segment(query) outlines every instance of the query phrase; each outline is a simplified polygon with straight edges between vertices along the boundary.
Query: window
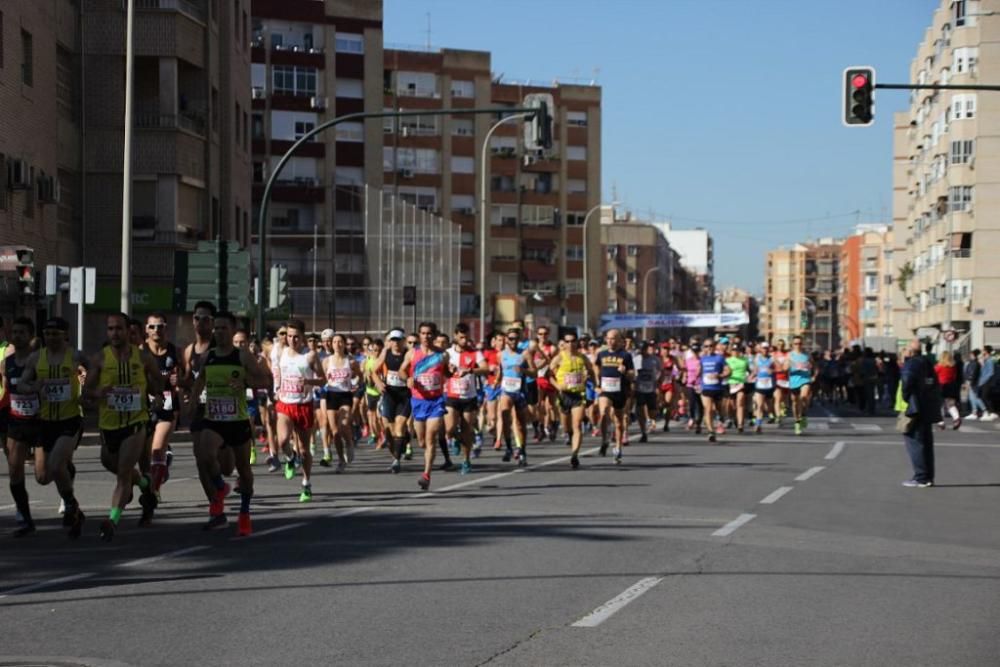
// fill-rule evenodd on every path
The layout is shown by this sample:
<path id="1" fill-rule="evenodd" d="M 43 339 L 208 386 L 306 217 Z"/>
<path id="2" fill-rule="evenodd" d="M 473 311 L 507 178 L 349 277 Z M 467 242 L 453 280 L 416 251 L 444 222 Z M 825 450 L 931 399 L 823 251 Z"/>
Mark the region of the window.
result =
<path id="1" fill-rule="evenodd" d="M 491 212 L 490 221 L 492 225 L 507 226 L 512 227 L 517 225 L 517 205 L 492 205 Z"/>
<path id="2" fill-rule="evenodd" d="M 566 212 L 566 224 L 569 226 L 582 226 L 584 223 L 586 215 L 584 212 Z"/>
<path id="3" fill-rule="evenodd" d="M 24 85 L 33 86 L 33 39 L 31 33 L 21 29 L 22 55 L 22 81 Z"/>
<path id="4" fill-rule="evenodd" d="M 451 161 L 451 171 L 454 173 L 461 173 L 470 174 L 474 173 L 474 158 L 470 157 L 452 156 Z"/>
<path id="5" fill-rule="evenodd" d="M 950 211 L 964 211 L 971 210 L 972 206 L 973 190 L 973 186 L 954 186 L 949 188 L 948 207 Z"/>
<path id="6" fill-rule="evenodd" d="M 627 255 L 631 257 L 636 257 L 639 253 L 639 246 L 635 245 L 629 245 L 627 248 Z"/>
<path id="7" fill-rule="evenodd" d="M 264 140 L 264 123 L 263 114 L 259 113 L 253 113 L 251 120 L 251 135 L 254 140 Z"/>
<path id="8" fill-rule="evenodd" d="M 974 152 L 975 140 L 951 141 L 951 164 L 963 164 L 967 163 L 973 158 Z"/>
<path id="9" fill-rule="evenodd" d="M 475 96 L 474 81 L 452 80 L 450 85 L 451 91 L 451 96 L 456 97 L 471 98 Z"/>
<path id="10" fill-rule="evenodd" d="M 582 245 L 566 245 L 566 259 L 572 261 L 582 261 L 584 256 L 584 249 Z"/>
<path id="11" fill-rule="evenodd" d="M 438 97 L 437 77 L 434 73 L 418 72 L 409 72 L 399 71 L 396 76 L 397 81 L 396 94 L 402 96 L 425 97 Z"/>
<path id="12" fill-rule="evenodd" d="M 475 234 L 472 232 L 462 232 L 460 238 L 462 247 L 470 248 L 474 247 L 475 243 Z"/>
<path id="13" fill-rule="evenodd" d="M 878 293 L 878 287 L 879 283 L 877 274 L 865 274 L 865 293 L 868 294 Z"/>
<path id="14" fill-rule="evenodd" d="M 521 224 L 526 225 L 554 225 L 555 221 L 553 207 L 542 205 L 523 205 L 521 212 Z"/>
<path id="15" fill-rule="evenodd" d="M 424 210 L 435 210 L 438 208 L 437 203 L 437 189 L 428 187 L 412 187 L 410 188 L 399 188 L 399 195 L 400 200 L 406 202 Z"/>
<path id="16" fill-rule="evenodd" d="M 342 122 L 335 126 L 335 131 L 336 141 L 343 142 L 363 143 L 364 139 L 364 127 L 363 122 Z"/>
<path id="17" fill-rule="evenodd" d="M 587 160 L 587 150 L 585 146 L 567 146 L 566 159 L 571 160 Z"/>
<path id="18" fill-rule="evenodd" d="M 630 313 L 634 313 L 638 312 L 638 306 L 636 301 L 630 299 L 627 303 L 627 311 Z"/>
<path id="19" fill-rule="evenodd" d="M 364 99 L 363 81 L 358 79 L 352 79 L 336 78 L 336 97 L 342 98 L 359 99 Z"/>
<path id="20" fill-rule="evenodd" d="M 618 281 L 618 272 L 611 272 L 607 274 L 607 282 L 609 287 L 617 285 Z"/>
<path id="21" fill-rule="evenodd" d="M 951 105 L 952 113 L 952 118 L 956 121 L 963 119 L 974 118 L 976 109 L 976 94 L 959 94 L 953 96 Z"/>
<path id="22" fill-rule="evenodd" d="M 455 119 L 451 121 L 451 134 L 457 136 L 472 136 L 474 133 L 474 121 L 470 119 Z"/>
<path id="23" fill-rule="evenodd" d="M 299 140 L 306 134 L 315 128 L 315 124 L 310 122 L 296 121 L 294 124 L 294 140 Z M 314 141 L 316 137 L 311 137 L 308 141 Z"/>
<path id="24" fill-rule="evenodd" d="M 261 183 L 265 181 L 265 166 L 263 162 L 259 162 L 255 161 L 253 164 L 253 182 L 257 183 Z"/>
<path id="25" fill-rule="evenodd" d="M 567 111 L 566 121 L 567 125 L 571 126 L 586 127 L 588 123 L 587 112 L 583 111 Z"/>
<path id="26" fill-rule="evenodd" d="M 403 117 L 398 119 L 400 129 L 404 136 L 434 136 L 438 135 L 438 116 L 411 116 L 409 117 Z"/>
<path id="27" fill-rule="evenodd" d="M 337 32 L 335 35 L 335 50 L 339 53 L 343 53 L 364 54 L 364 40 L 363 35 Z"/>
<path id="28" fill-rule="evenodd" d="M 386 170 L 390 171 L 394 169 L 411 171 L 423 173 L 440 173 L 440 160 L 438 150 L 431 149 L 402 147 L 395 151 L 392 147 L 383 147 L 384 166 Z"/>
<path id="29" fill-rule="evenodd" d="M 273 76 L 272 85 L 272 91 L 276 94 L 282 94 L 296 96 L 315 96 L 317 91 L 317 72 L 316 68 L 286 66 L 273 66 L 272 71 Z"/>
<path id="30" fill-rule="evenodd" d="M 608 259 L 613 259 L 617 258 L 618 254 L 618 246 L 613 245 L 607 247 L 607 255 Z"/>
<path id="31" fill-rule="evenodd" d="M 337 166 L 335 169 L 335 185 L 362 185 L 364 180 L 363 168 L 359 167 L 353 167 Z"/>
<path id="32" fill-rule="evenodd" d="M 633 271 L 629 271 L 627 274 L 627 282 L 630 284 L 637 284 L 638 278 L 637 272 Z"/>
<path id="33" fill-rule="evenodd" d="M 579 179 L 567 179 L 566 185 L 567 193 L 572 194 L 576 193 L 578 194 L 587 192 L 587 185 L 585 180 Z"/>
<path id="34" fill-rule="evenodd" d="M 954 24 L 956 28 L 961 27 L 966 25 L 966 0 L 954 0 L 953 4 L 954 16 Z"/>
<path id="35" fill-rule="evenodd" d="M 466 212 L 473 212 L 475 208 L 475 199 L 474 195 L 468 194 L 453 194 L 451 198 L 451 209 Z"/>
<path id="36" fill-rule="evenodd" d="M 607 305 L 607 313 L 614 313 L 618 312 L 617 303 L 617 299 L 613 298 L 609 298 Z"/>
<path id="37" fill-rule="evenodd" d="M 978 47 L 963 47 L 954 49 L 953 54 L 953 58 L 952 71 L 957 74 L 971 72 L 975 70 L 978 56 Z"/>

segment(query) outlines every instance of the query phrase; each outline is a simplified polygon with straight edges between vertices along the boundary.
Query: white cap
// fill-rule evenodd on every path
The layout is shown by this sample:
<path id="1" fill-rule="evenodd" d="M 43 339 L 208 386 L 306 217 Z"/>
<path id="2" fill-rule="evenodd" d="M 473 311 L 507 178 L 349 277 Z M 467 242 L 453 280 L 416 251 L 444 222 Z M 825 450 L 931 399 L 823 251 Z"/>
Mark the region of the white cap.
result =
<path id="1" fill-rule="evenodd" d="M 332 339 L 335 334 L 334 330 L 328 328 L 321 331 L 321 339 Z"/>
<path id="2" fill-rule="evenodd" d="M 400 329 L 395 329 L 390 331 L 387 337 L 388 340 L 394 340 L 398 339 L 400 340 L 405 339 L 405 333 Z"/>

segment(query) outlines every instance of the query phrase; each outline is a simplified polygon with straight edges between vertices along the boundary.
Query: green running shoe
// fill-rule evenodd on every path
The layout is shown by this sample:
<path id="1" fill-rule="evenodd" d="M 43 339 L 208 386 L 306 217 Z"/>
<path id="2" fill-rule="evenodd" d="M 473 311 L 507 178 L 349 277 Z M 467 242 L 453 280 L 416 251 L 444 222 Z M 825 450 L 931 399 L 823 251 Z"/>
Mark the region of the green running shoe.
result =
<path id="1" fill-rule="evenodd" d="M 292 480 L 295 476 L 295 465 L 293 460 L 289 459 L 285 464 L 284 471 L 284 475 L 287 480 Z"/>
<path id="2" fill-rule="evenodd" d="M 796 421 L 794 425 L 794 429 L 795 435 L 802 435 L 802 426 L 800 421 Z"/>
<path id="3" fill-rule="evenodd" d="M 311 501 L 312 497 L 311 485 L 302 486 L 302 490 L 300 494 L 299 501 L 301 503 L 303 503 Z"/>
<path id="4" fill-rule="evenodd" d="M 251 466 L 257 464 L 257 453 L 255 445 L 252 442 L 250 445 L 250 453 L 249 457 Z"/>

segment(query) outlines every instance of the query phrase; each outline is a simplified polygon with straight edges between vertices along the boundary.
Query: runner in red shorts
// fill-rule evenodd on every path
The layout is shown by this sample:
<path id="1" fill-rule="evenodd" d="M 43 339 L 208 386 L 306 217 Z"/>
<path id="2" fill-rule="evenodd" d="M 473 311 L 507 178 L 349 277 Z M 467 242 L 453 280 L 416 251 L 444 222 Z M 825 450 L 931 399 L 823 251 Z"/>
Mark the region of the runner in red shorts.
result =
<path id="1" fill-rule="evenodd" d="M 533 361 L 537 370 L 537 385 L 539 397 L 537 412 L 535 418 L 541 423 L 542 429 L 541 434 L 548 437 L 550 441 L 555 441 L 560 421 L 560 414 L 557 404 L 558 393 L 550 378 L 551 374 L 550 363 L 557 355 L 559 351 L 549 339 L 549 328 L 541 325 L 537 330 L 537 340 L 538 346 L 533 355 Z"/>
<path id="2" fill-rule="evenodd" d="M 286 325 L 286 344 L 278 354 L 278 365 L 273 371 L 275 385 L 277 389 L 277 430 L 278 448 L 287 450 L 294 436 L 296 455 L 285 463 L 285 478 L 291 480 L 295 477 L 296 459 L 301 459 L 303 476 L 300 502 L 306 502 L 312 499 L 311 481 L 312 457 L 309 445 L 315 425 L 315 413 L 313 405 L 313 387 L 326 385 L 325 375 L 317 353 L 309 350 L 305 342 L 305 325 L 301 320 L 291 320 Z"/>

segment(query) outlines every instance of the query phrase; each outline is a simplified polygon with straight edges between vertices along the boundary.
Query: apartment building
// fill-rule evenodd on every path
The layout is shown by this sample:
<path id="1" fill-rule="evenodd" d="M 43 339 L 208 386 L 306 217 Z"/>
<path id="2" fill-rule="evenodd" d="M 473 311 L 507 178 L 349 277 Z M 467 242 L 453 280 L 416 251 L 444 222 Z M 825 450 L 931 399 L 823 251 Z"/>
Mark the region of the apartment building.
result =
<path id="1" fill-rule="evenodd" d="M 833 239 L 821 239 L 818 241 L 770 251 L 767 256 L 765 305 L 762 326 L 764 336 L 773 340 L 783 339 L 787 341 L 795 335 L 802 335 L 808 348 L 814 349 L 829 349 L 840 345 L 839 325 L 838 321 L 840 242 Z"/>
<path id="2" fill-rule="evenodd" d="M 421 51 L 386 49 L 384 59 L 384 109 L 402 111 L 479 108 L 521 108 L 526 94 L 550 93 L 555 101 L 553 148 L 543 156 L 524 151 L 524 120 L 511 120 L 494 128 L 483 160 L 486 135 L 506 114 L 432 116 L 385 120 L 383 158 L 385 190 L 449 219 L 461 226 L 461 311 L 464 318 L 477 326 L 480 304 L 480 239 L 483 166 L 486 170 L 486 279 L 484 305 L 489 320 L 497 295 L 530 297 L 536 322 L 577 325 L 583 322 L 583 220 L 600 201 L 600 168 L 601 88 L 591 85 L 518 83 L 493 76 L 488 52 L 457 50 Z M 599 310 L 595 292 L 600 283 L 592 277 L 589 293 L 592 316 Z M 595 232 L 587 240 L 594 258 L 600 246 Z"/>
<path id="3" fill-rule="evenodd" d="M 708 310 L 712 308 L 715 294 L 714 279 L 714 242 L 712 236 L 705 229 L 678 229 L 669 222 L 659 221 L 651 223 L 658 227 L 671 246 L 679 253 L 682 263 L 695 277 L 696 300 L 692 310 Z"/>
<path id="4" fill-rule="evenodd" d="M 894 172 L 894 217 L 901 253 L 896 274 L 911 310 L 898 316 L 901 331 L 926 333 L 954 330 L 959 334 L 958 347 L 1000 343 L 1000 299 L 1000 219 L 994 214 L 1000 198 L 1000 154 L 994 149 L 1000 140 L 1000 94 L 971 90 L 923 90 L 911 92 L 909 112 L 897 120 L 894 155 L 904 161 Z M 1000 23 L 993 15 L 1000 11 L 1000 0 L 941 0 L 911 64 L 911 80 L 918 83 L 979 84 L 992 82 L 1000 73 Z"/>
<path id="5" fill-rule="evenodd" d="M 604 269 L 606 301 L 601 313 L 669 313 L 675 310 L 673 298 L 672 280 L 678 257 L 656 227 L 636 221 L 620 221 L 613 224 L 601 225 L 600 230 L 602 253 L 602 261 L 597 265 Z"/>
<path id="6" fill-rule="evenodd" d="M 717 331 L 729 333 L 737 333 L 743 336 L 744 340 L 756 340 L 760 334 L 760 309 L 757 297 L 746 290 L 735 286 L 729 286 L 718 291 L 715 296 L 715 311 L 721 313 L 745 313 L 749 321 L 745 324 L 735 327 L 721 328 Z"/>
<path id="7" fill-rule="evenodd" d="M 893 303 L 892 296 L 892 230 L 887 225 L 858 225 L 852 235 L 846 238 L 841 245 L 838 310 L 841 339 L 848 343 L 860 338 L 889 337 L 894 335 L 892 320 Z"/>
<path id="8" fill-rule="evenodd" d="M 382 4 L 380 0 L 253 0 L 248 94 L 252 94 L 250 124 L 254 212 L 251 234 L 256 238 L 256 220 L 265 183 L 294 141 L 324 122 L 345 114 L 381 111 L 383 92 Z M 365 327 L 365 318 L 372 308 L 367 288 L 371 271 L 365 255 L 365 212 L 381 208 L 382 164 L 382 122 L 374 120 L 341 123 L 311 140 L 286 164 L 272 190 L 268 214 L 267 263 L 288 266 L 292 313 L 301 316 L 309 313 L 315 298 L 322 316 L 316 326 Z"/>

